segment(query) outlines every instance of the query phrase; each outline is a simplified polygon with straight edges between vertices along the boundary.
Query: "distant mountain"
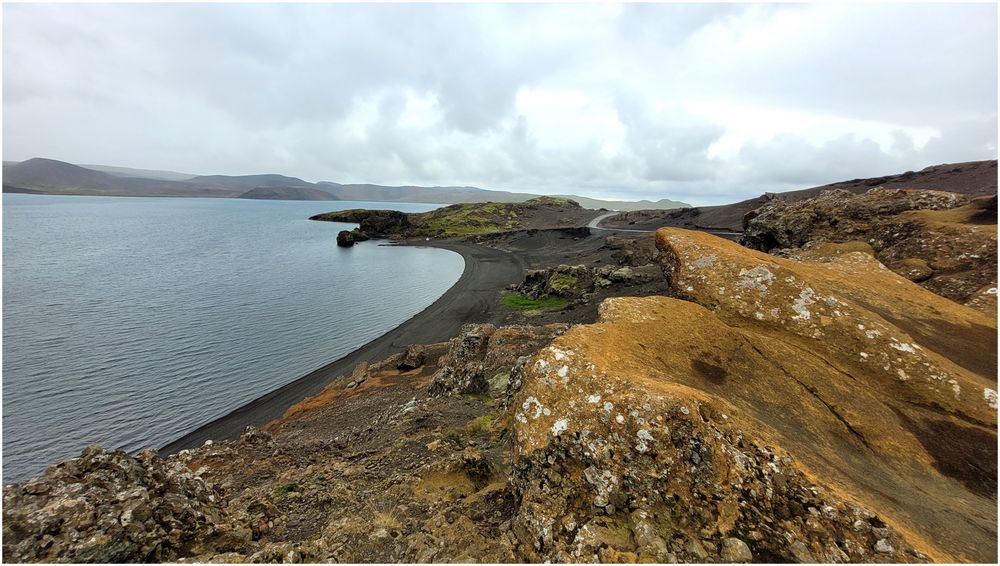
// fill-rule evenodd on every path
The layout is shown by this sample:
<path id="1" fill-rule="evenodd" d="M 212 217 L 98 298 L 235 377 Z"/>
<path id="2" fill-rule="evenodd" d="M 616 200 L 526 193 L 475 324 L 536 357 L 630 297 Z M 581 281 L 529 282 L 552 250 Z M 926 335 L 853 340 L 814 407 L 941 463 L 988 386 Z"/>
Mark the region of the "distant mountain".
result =
<path id="1" fill-rule="evenodd" d="M 185 181 L 197 176 L 193 174 L 183 173 L 173 171 L 142 169 L 114 166 L 86 164 L 80 164 L 81 167 L 124 177 L 134 177 L 174 181 Z"/>
<path id="2" fill-rule="evenodd" d="M 244 193 L 238 197 L 242 199 L 287 200 L 333 201 L 339 199 L 331 194 L 322 190 L 308 187 L 258 187 Z"/>
<path id="3" fill-rule="evenodd" d="M 687 208 L 691 205 L 678 201 L 674 201 L 666 199 L 662 199 L 655 201 L 644 200 L 636 201 L 615 201 L 576 196 L 572 195 L 553 195 L 560 197 L 573 199 L 580 203 L 582 207 L 593 209 L 605 208 L 611 210 L 623 211 L 651 209 L 670 209 Z"/>
<path id="4" fill-rule="evenodd" d="M 19 163 L 3 166 L 3 191 L 52 194 L 109 196 L 186 197 L 236 197 L 246 190 L 221 190 L 195 185 L 188 182 L 134 177 L 126 177 L 98 171 L 51 159 L 34 158 Z"/>
<path id="5" fill-rule="evenodd" d="M 307 182 L 302 179 L 275 174 L 258 174 L 254 175 L 235 176 L 217 175 L 197 176 L 187 180 L 191 184 L 219 189 L 240 190 L 244 191 L 264 187 L 268 188 L 291 187 L 316 188 L 315 184 Z"/>
<path id="6" fill-rule="evenodd" d="M 115 196 L 201 197 L 312 200 L 347 200 L 377 202 L 405 202 L 449 205 L 463 203 L 492 202 L 509 203 L 526 201 L 544 195 L 488 190 L 469 186 L 451 187 L 387 186 L 368 184 L 343 184 L 326 181 L 311 183 L 298 178 L 274 174 L 234 176 L 220 175 L 191 176 L 176 172 L 93 165 L 84 167 L 50 159 L 36 158 L 19 163 L 3 162 L 3 192 Z M 618 210 L 682 208 L 690 205 L 665 199 L 654 202 L 607 201 L 571 195 L 558 195 L 579 202 L 585 207 Z"/>
<path id="7" fill-rule="evenodd" d="M 342 184 L 324 181 L 316 185 L 343 200 L 351 200 L 377 202 L 399 202 L 451 204 L 486 202 L 515 203 L 522 202 L 545 195 L 483 189 L 465 186 L 454 187 L 385 186 L 369 184 Z M 586 208 L 595 209 L 606 208 L 612 210 L 663 209 L 687 208 L 690 204 L 664 199 L 653 202 L 647 200 L 639 201 L 610 201 L 572 195 L 550 195 L 575 200 Z"/>
<path id="8" fill-rule="evenodd" d="M 370 184 L 343 184 L 321 181 L 316 186 L 344 200 L 383 202 L 401 202 L 447 204 L 469 203 L 489 201 L 494 202 L 522 202 L 539 195 L 488 190 L 472 187 L 431 187 L 409 186 L 385 186 Z"/>

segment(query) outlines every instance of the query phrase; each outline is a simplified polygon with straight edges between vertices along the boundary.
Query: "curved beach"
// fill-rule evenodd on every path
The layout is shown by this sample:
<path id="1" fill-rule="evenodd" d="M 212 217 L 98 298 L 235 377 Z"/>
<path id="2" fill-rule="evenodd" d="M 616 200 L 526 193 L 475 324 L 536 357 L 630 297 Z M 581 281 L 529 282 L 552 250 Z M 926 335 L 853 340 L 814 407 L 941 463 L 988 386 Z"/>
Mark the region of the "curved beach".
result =
<path id="1" fill-rule="evenodd" d="M 164 455 L 199 446 L 207 440 L 221 440 L 237 438 L 247 426 L 261 426 L 281 416 L 287 408 L 307 397 L 317 394 L 338 377 L 350 373 L 359 362 L 381 360 L 411 344 L 424 344 L 444 341 L 458 334 L 462 325 L 477 322 L 499 322 L 497 291 L 523 279 L 524 262 L 513 254 L 499 250 L 451 240 L 406 242 L 405 245 L 431 246 L 456 252 L 462 255 L 466 265 L 459 280 L 430 306 L 390 331 L 352 352 L 212 421 L 160 448 L 159 452 Z"/>

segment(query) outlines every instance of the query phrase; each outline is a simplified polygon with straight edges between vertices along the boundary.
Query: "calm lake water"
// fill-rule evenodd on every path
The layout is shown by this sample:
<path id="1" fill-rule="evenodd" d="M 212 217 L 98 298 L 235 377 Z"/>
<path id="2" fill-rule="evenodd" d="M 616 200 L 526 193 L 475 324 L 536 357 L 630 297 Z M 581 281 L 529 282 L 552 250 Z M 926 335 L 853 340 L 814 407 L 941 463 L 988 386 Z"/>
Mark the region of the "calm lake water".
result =
<path id="1" fill-rule="evenodd" d="M 433 248 L 387 247 L 368 242 L 347 250 L 335 246 L 335 234 L 350 225 L 308 221 L 310 214 L 362 206 L 410 211 L 431 210 L 435 205 L 343 202 L 308 202 L 213 199 L 81 197 L 4 194 L 3 199 L 3 360 L 2 365 L 3 481 L 21 481 L 92 444 L 128 450 L 162 446 L 190 430 L 350 352 L 420 312 L 457 281 L 465 265 L 459 254 Z"/>

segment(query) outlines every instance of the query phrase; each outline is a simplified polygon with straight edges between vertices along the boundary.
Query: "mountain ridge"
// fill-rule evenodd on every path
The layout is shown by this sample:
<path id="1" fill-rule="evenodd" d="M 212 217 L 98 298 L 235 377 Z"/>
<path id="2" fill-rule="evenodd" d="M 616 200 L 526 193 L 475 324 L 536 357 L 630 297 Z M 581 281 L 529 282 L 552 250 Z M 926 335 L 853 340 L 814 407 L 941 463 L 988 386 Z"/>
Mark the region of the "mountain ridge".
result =
<path id="1" fill-rule="evenodd" d="M 3 192 L 104 196 L 209 197 L 222 198 L 239 198 L 249 191 L 260 188 L 281 189 L 268 196 L 248 197 L 254 198 L 306 200 L 351 200 L 375 202 L 403 202 L 447 205 L 488 201 L 497 202 L 522 202 L 545 195 L 486 189 L 468 186 L 437 186 L 427 187 L 412 185 L 389 186 L 366 183 L 340 183 L 329 181 L 309 182 L 299 178 L 276 174 L 238 175 L 190 175 L 168 171 L 146 170 L 94 165 L 83 166 L 46 158 L 34 158 L 21 162 L 3 162 Z M 573 195 L 558 195 L 575 200 L 585 207 L 624 210 L 639 208 L 682 208 L 690 206 L 686 203 L 665 199 L 657 201 L 608 201 Z M 323 191 L 334 198 L 326 198 L 314 191 Z M 292 188 L 309 190 L 288 191 Z M 301 197 L 312 194 L 311 199 Z"/>

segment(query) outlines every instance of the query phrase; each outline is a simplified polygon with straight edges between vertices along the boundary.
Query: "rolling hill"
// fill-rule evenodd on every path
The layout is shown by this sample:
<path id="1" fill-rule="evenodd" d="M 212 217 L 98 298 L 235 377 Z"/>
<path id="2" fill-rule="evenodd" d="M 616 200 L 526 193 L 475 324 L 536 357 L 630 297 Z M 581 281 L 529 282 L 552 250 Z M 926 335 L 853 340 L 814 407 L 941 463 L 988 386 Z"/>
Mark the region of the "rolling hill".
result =
<path id="1" fill-rule="evenodd" d="M 235 176 L 219 175 L 194 176 L 176 172 L 93 165 L 81 166 L 50 159 L 35 158 L 22 162 L 3 162 L 3 191 L 20 193 L 114 196 L 201 197 L 308 200 L 346 200 L 376 202 L 398 202 L 440 204 L 454 204 L 484 202 L 516 203 L 526 201 L 544 195 L 490 190 L 466 186 L 457 187 L 387 186 L 371 184 L 344 184 L 326 181 L 311 183 L 295 177 L 273 174 Z M 663 199 L 655 202 L 608 201 L 570 195 L 558 195 L 578 201 L 584 207 L 596 209 L 630 210 L 653 208 L 685 208 L 689 204 Z"/>

